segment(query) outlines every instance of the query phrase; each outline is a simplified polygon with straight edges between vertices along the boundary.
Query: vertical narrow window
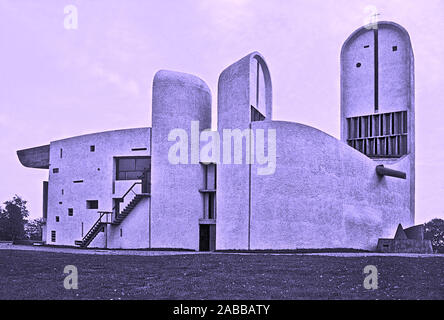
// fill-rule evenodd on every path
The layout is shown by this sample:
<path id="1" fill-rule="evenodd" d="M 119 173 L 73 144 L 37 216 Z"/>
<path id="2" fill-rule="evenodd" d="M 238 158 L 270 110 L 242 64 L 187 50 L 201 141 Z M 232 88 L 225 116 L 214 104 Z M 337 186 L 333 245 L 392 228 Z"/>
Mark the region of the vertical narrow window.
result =
<path id="1" fill-rule="evenodd" d="M 391 134 L 395 134 L 395 114 L 393 113 L 390 114 L 391 118 Z"/>
<path id="2" fill-rule="evenodd" d="M 378 45 L 378 30 L 377 28 L 373 30 L 374 32 L 374 105 L 375 113 L 377 113 L 379 108 L 379 72 L 378 68 L 379 66 Z"/>
<path id="3" fill-rule="evenodd" d="M 123 232 L 121 227 L 120 229 L 120 237 L 124 236 L 123 235 Z"/>
<path id="4" fill-rule="evenodd" d="M 384 135 L 384 118 L 382 114 L 380 117 L 380 131 L 379 135 L 382 136 Z"/>
<path id="5" fill-rule="evenodd" d="M 82 239 L 84 236 L 84 224 L 85 223 L 81 222 L 81 233 Z"/>
<path id="6" fill-rule="evenodd" d="M 73 208 L 68 208 L 68 216 L 73 216 Z"/>
<path id="7" fill-rule="evenodd" d="M 58 216 L 56 216 L 55 219 L 56 222 L 59 222 L 60 221 L 60 217 Z"/>
<path id="8" fill-rule="evenodd" d="M 208 218 L 211 219 L 215 219 L 215 196 L 214 198 L 215 194 L 213 193 L 209 193 L 209 197 L 208 214 Z"/>
<path id="9" fill-rule="evenodd" d="M 407 133 L 407 112 L 403 112 L 402 114 L 403 122 L 403 133 Z"/>
<path id="10" fill-rule="evenodd" d="M 95 152 L 95 145 L 91 145 L 90 148 L 90 152 Z"/>
<path id="11" fill-rule="evenodd" d="M 64 149 L 60 148 L 60 158 L 63 158 L 63 150 Z"/>
<path id="12" fill-rule="evenodd" d="M 53 230 L 51 232 L 51 242 L 56 242 L 56 232 L 57 231 Z"/>
<path id="13" fill-rule="evenodd" d="M 250 71 L 251 75 L 250 80 L 250 98 L 251 106 L 255 108 L 261 115 L 266 115 L 266 92 L 265 87 L 266 89 L 265 76 L 264 71 L 258 58 L 253 58 L 250 64 Z M 253 116 L 251 121 L 261 121 L 259 120 L 253 120 L 254 118 Z M 257 117 L 260 115 L 254 115 Z"/>

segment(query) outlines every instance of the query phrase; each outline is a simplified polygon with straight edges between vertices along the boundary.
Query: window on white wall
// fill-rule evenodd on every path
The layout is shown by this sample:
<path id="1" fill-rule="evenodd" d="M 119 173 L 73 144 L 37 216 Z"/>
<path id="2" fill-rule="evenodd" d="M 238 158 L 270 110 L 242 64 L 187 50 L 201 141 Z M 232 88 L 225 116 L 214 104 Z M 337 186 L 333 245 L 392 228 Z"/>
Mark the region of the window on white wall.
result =
<path id="1" fill-rule="evenodd" d="M 150 157 L 127 157 L 123 158 L 116 158 L 116 180 L 135 180 L 142 179 L 146 173 L 150 171 L 151 165 L 151 161 Z"/>
<path id="2" fill-rule="evenodd" d="M 87 199 L 86 204 L 87 209 L 98 209 L 99 206 L 98 201 L 99 200 L 88 200 Z"/>

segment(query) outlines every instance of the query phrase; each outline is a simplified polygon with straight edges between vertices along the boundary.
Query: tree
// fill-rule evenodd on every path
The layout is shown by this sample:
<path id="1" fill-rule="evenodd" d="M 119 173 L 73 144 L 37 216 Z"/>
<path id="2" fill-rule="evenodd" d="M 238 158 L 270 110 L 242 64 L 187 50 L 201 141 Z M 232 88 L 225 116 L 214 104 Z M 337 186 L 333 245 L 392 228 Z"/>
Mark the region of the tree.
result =
<path id="1" fill-rule="evenodd" d="M 44 223 L 44 222 L 43 218 L 39 218 L 28 221 L 25 226 L 25 237 L 30 240 L 36 240 L 41 241 L 42 239 L 42 227 Z"/>
<path id="2" fill-rule="evenodd" d="M 429 240 L 431 240 L 433 249 L 436 251 L 444 253 L 444 220 L 436 218 L 424 224 L 424 239 Z"/>
<path id="3" fill-rule="evenodd" d="M 19 195 L 15 195 L 12 200 L 4 202 L 5 207 L 4 209 L 0 208 L 0 236 L 2 240 L 14 240 L 23 238 L 25 233 L 24 228 L 25 223 L 27 222 L 26 218 L 29 216 L 29 212 L 26 207 L 27 201 L 23 200 Z"/>

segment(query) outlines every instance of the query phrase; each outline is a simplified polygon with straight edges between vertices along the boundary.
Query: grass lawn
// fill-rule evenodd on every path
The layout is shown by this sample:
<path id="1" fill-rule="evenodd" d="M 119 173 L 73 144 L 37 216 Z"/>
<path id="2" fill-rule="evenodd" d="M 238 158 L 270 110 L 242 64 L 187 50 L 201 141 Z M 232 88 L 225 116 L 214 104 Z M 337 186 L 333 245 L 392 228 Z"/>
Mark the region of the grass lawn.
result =
<path id="1" fill-rule="evenodd" d="M 323 256 L 295 255 L 276 255 L 198 254 L 194 255 L 142 256 L 92 255 L 10 250 L 0 250 L 0 299 L 287 299 L 444 299 L 444 258 L 368 257 L 354 257 L 350 258 Z M 366 290 L 363 286 L 364 277 L 363 270 L 365 266 L 371 264 L 379 268 L 378 290 Z M 79 290 L 64 290 L 63 281 L 66 276 L 63 272 L 65 265 L 74 265 L 78 268 L 79 278 Z"/>

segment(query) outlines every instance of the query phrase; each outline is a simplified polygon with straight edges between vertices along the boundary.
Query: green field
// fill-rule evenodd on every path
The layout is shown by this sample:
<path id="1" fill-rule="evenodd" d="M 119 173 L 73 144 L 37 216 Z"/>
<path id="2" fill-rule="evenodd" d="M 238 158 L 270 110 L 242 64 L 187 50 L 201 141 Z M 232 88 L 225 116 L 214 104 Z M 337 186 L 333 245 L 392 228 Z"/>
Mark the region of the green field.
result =
<path id="1" fill-rule="evenodd" d="M 225 254 L 203 254 L 148 256 L 98 255 L 55 253 L 32 251 L 0 250 L 0 299 L 444 299 L 444 257 L 420 258 L 394 257 L 338 257 L 309 255 Z M 364 277 L 363 270 L 365 266 L 371 264 L 379 268 L 378 290 L 366 290 L 363 286 Z M 63 271 L 66 265 L 74 265 L 78 268 L 79 278 L 79 290 L 66 290 L 62 284 L 66 275 Z"/>

